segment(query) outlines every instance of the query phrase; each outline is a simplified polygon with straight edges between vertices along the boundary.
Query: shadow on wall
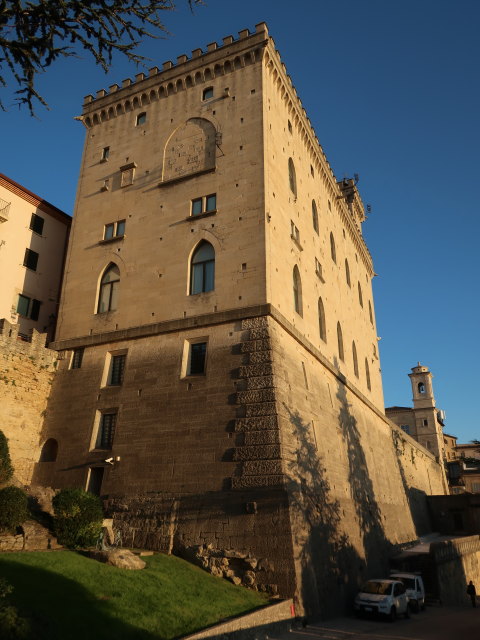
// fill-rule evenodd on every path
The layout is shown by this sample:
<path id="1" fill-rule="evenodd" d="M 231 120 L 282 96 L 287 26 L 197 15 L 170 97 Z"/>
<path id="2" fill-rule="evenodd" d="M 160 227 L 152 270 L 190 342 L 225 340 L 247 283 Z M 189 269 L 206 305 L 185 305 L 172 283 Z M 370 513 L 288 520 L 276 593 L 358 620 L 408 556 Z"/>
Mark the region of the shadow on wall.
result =
<path id="1" fill-rule="evenodd" d="M 396 454 L 397 463 L 405 494 L 407 498 L 412 518 L 417 535 L 420 536 L 432 531 L 432 527 L 427 504 L 426 493 L 423 491 L 409 486 L 406 478 L 405 471 L 402 465 L 402 458 L 405 454 L 406 441 L 402 438 L 401 434 L 392 428 L 392 438 Z M 412 455 L 412 463 L 415 465 L 413 454 Z"/>
<path id="2" fill-rule="evenodd" d="M 79 640 L 85 638 L 94 638 L 98 640 L 107 640 L 117 638 L 124 640 L 153 640 L 159 636 L 123 622 L 115 616 L 115 610 L 109 598 L 101 599 L 74 581 L 54 572 L 16 562 L 15 557 L 8 554 L 2 554 L 0 561 L 0 569 L 2 577 L 15 588 L 9 600 L 18 608 L 21 615 L 27 618 L 31 627 L 31 633 L 27 636 L 33 640 L 64 640 L 68 636 L 69 640 Z"/>
<path id="3" fill-rule="evenodd" d="M 381 512 L 376 501 L 355 417 L 351 413 L 343 383 L 339 383 L 337 392 L 340 408 L 337 418 L 348 457 L 348 477 L 351 503 L 355 512 L 347 514 L 338 500 L 333 497 L 326 471 L 315 443 L 311 424 L 304 422 L 299 413 L 287 409 L 297 442 L 297 447 L 289 464 L 289 495 L 291 504 L 296 553 L 301 566 L 301 596 L 307 615 L 319 613 L 325 618 L 350 609 L 353 598 L 364 580 L 370 577 L 387 573 L 389 556 L 394 549 L 384 535 Z M 355 529 L 359 527 L 364 549 L 364 557 L 360 557 L 346 532 L 349 517 Z"/>

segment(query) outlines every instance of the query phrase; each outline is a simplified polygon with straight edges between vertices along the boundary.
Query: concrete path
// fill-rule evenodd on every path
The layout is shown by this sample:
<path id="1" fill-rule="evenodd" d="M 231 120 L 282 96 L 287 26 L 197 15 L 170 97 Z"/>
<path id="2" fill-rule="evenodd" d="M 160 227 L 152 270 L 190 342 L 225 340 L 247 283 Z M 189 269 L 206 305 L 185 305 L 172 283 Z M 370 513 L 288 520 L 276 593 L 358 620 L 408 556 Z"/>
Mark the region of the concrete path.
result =
<path id="1" fill-rule="evenodd" d="M 280 636 L 269 635 L 270 640 L 381 640 L 385 639 L 394 640 L 480 640 L 480 606 L 475 609 L 464 607 L 428 607 L 426 611 L 418 614 L 412 614 L 410 619 L 399 619 L 392 624 L 387 621 L 372 619 L 340 618 L 329 621 L 309 624 L 305 629 L 299 630 Z"/>

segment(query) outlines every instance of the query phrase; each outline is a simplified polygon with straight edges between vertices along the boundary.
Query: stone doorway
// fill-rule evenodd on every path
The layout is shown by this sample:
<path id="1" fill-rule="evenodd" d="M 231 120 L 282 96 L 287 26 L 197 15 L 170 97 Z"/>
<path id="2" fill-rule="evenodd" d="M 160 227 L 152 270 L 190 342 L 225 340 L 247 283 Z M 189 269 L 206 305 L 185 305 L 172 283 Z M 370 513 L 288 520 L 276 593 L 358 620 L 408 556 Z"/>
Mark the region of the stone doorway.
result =
<path id="1" fill-rule="evenodd" d="M 104 473 L 104 467 L 90 467 L 88 479 L 87 484 L 87 491 L 99 496 L 101 495 L 101 489 Z"/>

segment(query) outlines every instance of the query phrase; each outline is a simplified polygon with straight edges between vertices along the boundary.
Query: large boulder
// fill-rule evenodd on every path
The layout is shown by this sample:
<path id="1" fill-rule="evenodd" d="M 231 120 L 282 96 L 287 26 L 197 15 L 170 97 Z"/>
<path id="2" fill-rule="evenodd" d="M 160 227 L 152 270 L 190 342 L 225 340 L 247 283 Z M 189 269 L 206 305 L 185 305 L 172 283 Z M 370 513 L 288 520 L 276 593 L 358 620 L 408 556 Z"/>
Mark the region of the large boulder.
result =
<path id="1" fill-rule="evenodd" d="M 91 551 L 88 555 L 94 559 L 119 568 L 133 570 L 139 570 L 144 568 L 146 564 L 143 560 L 128 549 L 111 549 L 113 550 L 97 551 Z"/>

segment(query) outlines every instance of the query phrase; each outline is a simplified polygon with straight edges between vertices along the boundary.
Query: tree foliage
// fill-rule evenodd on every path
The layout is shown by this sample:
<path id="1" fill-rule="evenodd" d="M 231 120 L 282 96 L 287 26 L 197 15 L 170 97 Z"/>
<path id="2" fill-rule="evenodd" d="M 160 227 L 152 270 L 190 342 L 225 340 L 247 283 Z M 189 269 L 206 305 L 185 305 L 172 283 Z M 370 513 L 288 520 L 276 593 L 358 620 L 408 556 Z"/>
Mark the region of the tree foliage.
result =
<path id="1" fill-rule="evenodd" d="M 86 50 L 107 73 L 112 62 L 113 55 L 119 52 L 137 65 L 146 59 L 135 51 L 143 38 L 155 38 L 166 29 L 161 19 L 161 11 L 175 9 L 175 0 L 29 0 L 0 0 L 0 86 L 7 86 L 6 73 L 10 72 L 19 87 L 16 93 L 18 105 L 26 104 L 33 115 L 34 99 L 48 107 L 44 99 L 36 90 L 35 83 L 38 74 L 44 71 L 56 60 L 63 57 L 78 56 L 78 50 Z M 201 4 L 201 0 L 186 0 L 192 9 L 193 4 Z"/>
<path id="2" fill-rule="evenodd" d="M 0 486 L 8 482 L 11 478 L 13 474 L 13 468 L 9 452 L 8 440 L 2 431 L 0 431 Z"/>
<path id="3" fill-rule="evenodd" d="M 102 503 L 99 497 L 80 489 L 62 489 L 53 499 L 52 503 L 55 515 L 54 524 L 55 532 L 60 543 L 72 548 L 94 546 L 101 532 L 103 517 Z"/>
<path id="4" fill-rule="evenodd" d="M 0 489 L 0 531 L 8 531 L 15 532 L 16 528 L 22 524 L 29 517 L 28 504 L 28 498 L 26 493 L 21 489 L 14 486 L 11 486 Z"/>

